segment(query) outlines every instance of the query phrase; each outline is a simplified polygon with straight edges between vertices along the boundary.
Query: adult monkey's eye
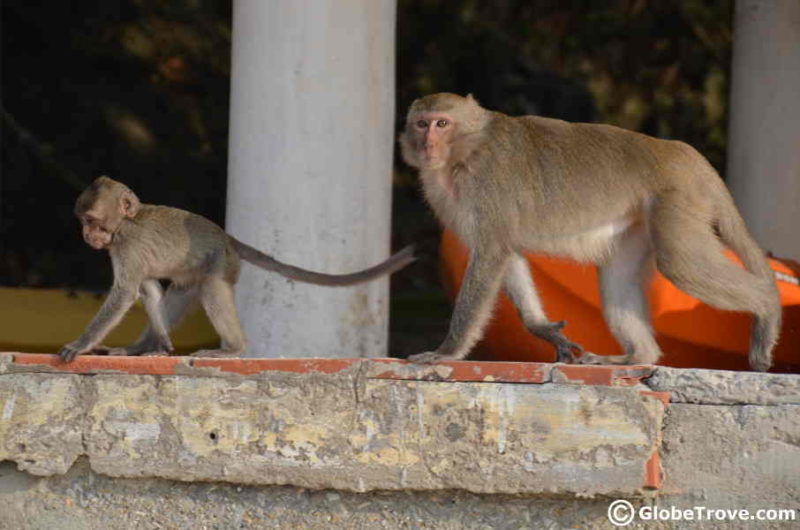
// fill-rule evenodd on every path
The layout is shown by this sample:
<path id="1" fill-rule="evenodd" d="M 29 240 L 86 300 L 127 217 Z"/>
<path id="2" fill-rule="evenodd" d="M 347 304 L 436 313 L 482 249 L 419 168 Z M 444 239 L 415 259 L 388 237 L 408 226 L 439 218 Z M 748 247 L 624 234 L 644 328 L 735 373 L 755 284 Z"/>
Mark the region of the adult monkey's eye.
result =
<path id="1" fill-rule="evenodd" d="M 437 127 L 442 128 L 446 127 L 448 125 L 448 121 L 444 119 L 441 119 L 437 121 Z"/>
<path id="2" fill-rule="evenodd" d="M 416 122 L 416 126 L 420 128 L 427 128 L 428 124 L 427 121 L 423 120 L 420 120 Z"/>

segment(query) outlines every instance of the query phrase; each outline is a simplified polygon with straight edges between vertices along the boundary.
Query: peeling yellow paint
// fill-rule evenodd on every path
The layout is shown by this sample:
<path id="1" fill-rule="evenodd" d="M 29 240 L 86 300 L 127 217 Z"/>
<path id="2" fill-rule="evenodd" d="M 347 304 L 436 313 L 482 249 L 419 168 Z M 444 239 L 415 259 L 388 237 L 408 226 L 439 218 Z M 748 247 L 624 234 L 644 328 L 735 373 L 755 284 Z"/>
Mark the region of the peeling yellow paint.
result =
<path id="1" fill-rule="evenodd" d="M 318 464 L 324 461 L 317 453 L 320 447 L 324 447 L 328 444 L 327 429 L 318 428 L 299 425 L 290 425 L 282 427 L 279 432 L 266 431 L 262 432 L 259 441 L 269 451 L 274 452 L 288 458 L 301 459 L 309 464 Z"/>
<path id="2" fill-rule="evenodd" d="M 16 438 L 18 434 L 34 431 L 38 428 L 63 420 L 75 413 L 76 381 L 72 378 L 50 378 L 46 380 L 33 382 L 29 380 L 27 385 L 15 384 L 0 387 L 0 461 L 14 456 L 17 444 L 10 444 L 14 447 L 7 447 L 5 442 Z"/>
<path id="3" fill-rule="evenodd" d="M 126 424 L 151 425 L 160 425 L 164 418 L 174 411 L 174 399 L 163 399 L 175 395 L 174 386 L 168 378 L 158 386 L 159 399 L 154 399 L 153 393 L 154 387 L 151 379 L 141 377 L 121 379 L 114 376 L 96 376 L 95 380 L 97 393 L 97 398 L 87 415 L 93 431 L 101 431 L 111 435 L 116 450 L 124 452 L 134 458 L 140 458 L 142 454 L 154 442 L 153 437 L 135 435 L 135 430 L 127 429 Z M 156 442 L 160 433 L 160 429 L 155 435 Z M 153 428 L 146 428 L 153 432 Z"/>
<path id="4" fill-rule="evenodd" d="M 370 450 L 358 453 L 355 456 L 357 461 L 364 464 L 380 464 L 388 466 L 407 466 L 415 464 L 420 461 L 420 457 L 411 451 L 400 449 L 396 447 L 386 447 L 376 450 Z"/>
<path id="5" fill-rule="evenodd" d="M 75 385 L 73 381 L 59 378 L 54 378 L 45 383 L 23 389 L 14 387 L 4 388 L 4 392 L 0 396 L 0 434 L 4 434 L 6 430 L 21 422 L 25 424 L 43 425 L 49 421 L 52 417 L 62 415 L 65 406 L 69 404 L 68 396 L 75 391 Z"/>
<path id="6" fill-rule="evenodd" d="M 33 453 L 50 455 L 54 440 L 70 439 L 73 450 L 60 460 L 52 456 L 35 470 L 39 473 L 64 472 L 79 454 L 87 453 L 96 472 L 135 476 L 156 476 L 211 480 L 238 480 L 249 483 L 302 483 L 354 489 L 439 488 L 465 483 L 476 491 L 492 491 L 507 483 L 511 491 L 543 491 L 555 483 L 574 488 L 639 488 L 643 467 L 658 442 L 663 406 L 659 400 L 641 395 L 636 389 L 548 384 L 543 385 L 390 380 L 365 378 L 355 388 L 351 381 L 327 376 L 272 375 L 255 377 L 214 377 L 103 375 L 84 376 L 41 374 L 6 378 L 12 384 L 0 387 L 0 443 L 0 451 L 13 451 L 8 458 L 22 463 Z M 20 447 L 14 434 L 39 431 L 51 436 L 41 447 Z M 68 419 L 71 430 L 66 437 L 57 427 Z M 590 477 L 606 477 L 591 483 Z"/>
<path id="7" fill-rule="evenodd" d="M 436 446 L 444 444 L 464 444 L 465 451 L 480 447 L 492 453 L 514 453 L 521 462 L 526 458 L 526 448 L 535 447 L 535 461 L 546 462 L 572 452 L 582 453 L 596 451 L 598 447 L 650 447 L 650 434 L 630 418 L 630 411 L 609 401 L 599 402 L 597 392 L 592 389 L 564 389 L 557 386 L 540 386 L 532 393 L 530 385 L 476 383 L 466 386 L 443 383 L 413 381 L 401 383 L 397 382 L 370 381 L 365 399 L 386 399 L 383 393 L 392 387 L 391 396 L 402 401 L 397 407 L 408 411 L 406 420 L 383 417 L 360 417 L 359 431 L 351 436 L 351 442 L 358 450 L 356 457 L 362 463 L 379 463 L 389 465 L 409 465 L 424 459 L 426 454 L 436 452 Z M 378 443 L 372 439 L 386 421 L 391 425 L 388 434 L 382 433 Z M 406 386 L 405 393 L 397 392 L 398 385 Z M 434 472 L 438 462 L 428 462 Z M 448 439 L 448 425 L 455 426 Z M 603 391 L 614 393 L 613 388 Z"/>

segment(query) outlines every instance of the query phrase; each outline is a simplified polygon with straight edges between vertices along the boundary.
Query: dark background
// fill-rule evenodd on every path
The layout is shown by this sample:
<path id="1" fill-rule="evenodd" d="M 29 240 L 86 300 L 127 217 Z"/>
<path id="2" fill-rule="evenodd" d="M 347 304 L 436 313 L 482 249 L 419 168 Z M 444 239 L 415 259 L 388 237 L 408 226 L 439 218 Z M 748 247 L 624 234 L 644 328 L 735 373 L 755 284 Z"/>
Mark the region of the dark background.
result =
<path id="1" fill-rule="evenodd" d="M 108 257 L 83 246 L 71 209 L 76 195 L 93 178 L 104 173 L 129 183 L 144 201 L 186 208 L 224 224 L 231 28 L 231 3 L 221 0 L 94 0 L 68 1 L 2 0 L 2 166 L 0 174 L 0 285 L 77 288 L 105 291 L 112 281 Z M 701 150 L 724 175 L 727 97 L 731 43 L 732 0 L 610 0 L 605 2 L 545 0 L 399 0 L 397 35 L 397 110 L 401 117 L 414 97 L 435 91 L 472 92 L 484 106 L 512 114 L 537 114 L 575 121 L 603 121 L 658 136 L 685 140 Z M 421 199 L 414 174 L 397 161 L 394 186 L 394 248 L 414 242 L 421 257 L 413 272 L 397 275 L 392 282 L 392 332 L 390 350 L 401 355 L 437 345 L 449 313 L 437 277 L 438 226 Z"/>

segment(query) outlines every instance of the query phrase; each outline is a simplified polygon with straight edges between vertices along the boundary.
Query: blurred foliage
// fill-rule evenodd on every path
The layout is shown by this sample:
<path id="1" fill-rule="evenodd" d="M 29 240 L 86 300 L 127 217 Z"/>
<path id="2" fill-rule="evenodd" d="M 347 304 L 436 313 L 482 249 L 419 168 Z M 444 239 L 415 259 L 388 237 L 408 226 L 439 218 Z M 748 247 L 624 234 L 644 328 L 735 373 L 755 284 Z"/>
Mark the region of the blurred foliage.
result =
<path id="1" fill-rule="evenodd" d="M 227 140 L 231 4 L 224 0 L 157 0 L 56 2 L 2 1 L 3 162 L 2 203 L 0 282 L 9 285 L 76 285 L 107 288 L 111 276 L 107 256 L 82 248 L 71 206 L 81 187 L 100 174 L 108 174 L 129 183 L 148 202 L 164 203 L 186 208 L 222 221 L 224 207 Z"/>
<path id="2" fill-rule="evenodd" d="M 145 201 L 183 207 L 223 222 L 224 212 L 232 8 L 227 0 L 92 0 L 50 2 L 2 0 L 2 176 L 0 190 L 0 284 L 107 288 L 110 277 L 107 257 L 83 248 L 71 210 L 78 189 L 94 177 L 105 173 L 130 183 Z M 398 116 L 416 96 L 435 91 L 473 92 L 484 105 L 513 114 L 534 113 L 581 121 L 602 121 L 692 143 L 720 169 L 724 160 L 726 108 L 733 0 L 610 0 L 603 2 L 584 0 L 399 0 L 397 38 Z M 420 200 L 410 171 L 398 171 L 394 213 L 397 238 L 422 245 L 427 274 L 415 275 L 415 287 L 428 290 L 435 282 L 436 223 Z"/>
<path id="3" fill-rule="evenodd" d="M 417 95 L 438 91 L 471 92 L 485 105 L 511 114 L 535 113 L 576 121 L 601 121 L 659 136 L 685 140 L 696 147 L 720 170 L 724 163 L 728 77 L 732 39 L 731 31 L 733 0 L 609 0 L 605 1 L 513 0 L 400 0 L 398 34 L 398 100 L 402 109 Z"/>

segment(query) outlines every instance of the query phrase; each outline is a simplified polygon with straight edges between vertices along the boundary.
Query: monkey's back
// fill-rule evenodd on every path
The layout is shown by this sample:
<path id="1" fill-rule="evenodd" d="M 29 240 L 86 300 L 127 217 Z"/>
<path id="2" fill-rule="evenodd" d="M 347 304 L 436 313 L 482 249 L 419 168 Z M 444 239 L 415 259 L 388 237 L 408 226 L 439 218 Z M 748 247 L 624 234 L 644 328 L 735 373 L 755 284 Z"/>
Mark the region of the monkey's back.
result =
<path id="1" fill-rule="evenodd" d="M 510 117 L 494 112 L 486 135 L 496 141 L 486 143 L 490 155 L 481 158 L 502 166 L 493 170 L 487 167 L 476 167 L 476 173 L 492 174 L 502 182 L 492 183 L 502 195 L 514 197 L 522 222 L 533 213 L 539 230 L 554 234 L 581 230 L 628 215 L 652 197 L 674 185 L 676 180 L 694 178 L 691 172 L 672 170 L 676 156 L 682 161 L 705 160 L 687 145 L 680 142 L 659 139 L 610 125 L 583 123 L 571 123 L 560 120 L 535 116 Z M 547 216 L 552 209 L 570 211 L 570 215 Z M 481 188 L 485 198 L 488 190 Z M 713 171 L 709 166 L 701 171 Z"/>
<path id="2" fill-rule="evenodd" d="M 239 259 L 232 247 L 229 238 L 222 228 L 204 217 L 181 209 L 165 206 L 143 204 L 135 219 L 128 223 L 120 235 L 122 239 L 121 244 L 131 246 L 140 263 L 138 264 L 145 276 L 160 279 L 169 279 L 180 285 L 191 285 L 201 280 L 210 274 L 218 274 L 233 282 L 238 277 Z"/>

